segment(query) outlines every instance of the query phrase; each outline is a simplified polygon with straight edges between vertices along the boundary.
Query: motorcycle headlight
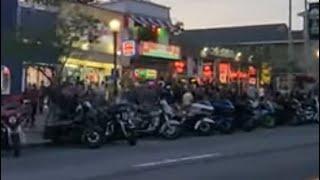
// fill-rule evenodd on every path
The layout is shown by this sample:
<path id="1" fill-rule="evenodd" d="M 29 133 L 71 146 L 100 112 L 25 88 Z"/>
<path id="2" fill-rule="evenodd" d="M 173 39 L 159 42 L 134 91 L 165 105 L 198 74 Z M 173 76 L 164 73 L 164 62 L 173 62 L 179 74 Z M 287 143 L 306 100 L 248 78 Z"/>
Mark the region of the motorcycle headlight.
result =
<path id="1" fill-rule="evenodd" d="M 9 116 L 8 122 L 11 124 L 15 124 L 17 122 L 17 118 L 15 116 L 11 116 L 10 118 Z"/>

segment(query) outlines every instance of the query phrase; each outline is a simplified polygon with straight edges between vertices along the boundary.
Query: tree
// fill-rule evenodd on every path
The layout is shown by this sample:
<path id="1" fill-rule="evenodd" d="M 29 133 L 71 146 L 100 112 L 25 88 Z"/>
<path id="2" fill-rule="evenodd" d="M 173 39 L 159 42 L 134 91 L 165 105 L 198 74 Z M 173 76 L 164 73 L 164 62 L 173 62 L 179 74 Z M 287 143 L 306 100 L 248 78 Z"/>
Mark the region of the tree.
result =
<path id="1" fill-rule="evenodd" d="M 98 32 L 100 21 L 91 16 L 75 11 L 71 11 L 71 14 L 68 14 L 68 17 L 59 17 L 57 27 L 57 40 L 55 45 L 58 47 L 60 56 L 64 58 L 64 61 L 61 62 L 61 66 L 60 70 L 57 75 L 61 78 L 62 72 L 67 62 L 67 60 L 71 55 L 74 49 L 75 49 L 74 45 L 80 41 L 87 41 L 87 43 L 95 43 L 99 38 Z"/>
<path id="2" fill-rule="evenodd" d="M 60 67 L 57 72 L 55 78 L 57 79 L 52 79 L 45 74 L 39 67 L 39 71 L 51 81 L 55 81 L 60 82 L 62 77 L 62 73 L 67 63 L 67 59 L 71 56 L 73 51 L 76 49 L 75 45 L 80 41 L 87 43 L 96 43 L 99 36 L 97 33 L 100 25 L 100 21 L 92 16 L 86 14 L 75 9 L 68 9 L 67 12 L 61 12 L 63 11 L 61 7 L 67 5 L 63 2 L 79 2 L 76 0 L 28 0 L 32 3 L 47 5 L 53 5 L 59 7 L 59 11 L 57 16 L 56 27 L 54 31 L 54 37 L 52 37 L 52 33 L 48 32 L 46 36 L 44 41 L 51 44 L 57 51 L 58 55 L 57 62 L 60 62 Z M 25 55 L 31 52 L 30 49 L 39 46 L 36 41 L 28 44 L 27 46 L 22 43 L 22 39 L 17 39 L 20 43 L 20 48 Z M 85 1 L 80 1 L 83 3 Z M 47 32 L 41 32 L 46 33 Z"/>

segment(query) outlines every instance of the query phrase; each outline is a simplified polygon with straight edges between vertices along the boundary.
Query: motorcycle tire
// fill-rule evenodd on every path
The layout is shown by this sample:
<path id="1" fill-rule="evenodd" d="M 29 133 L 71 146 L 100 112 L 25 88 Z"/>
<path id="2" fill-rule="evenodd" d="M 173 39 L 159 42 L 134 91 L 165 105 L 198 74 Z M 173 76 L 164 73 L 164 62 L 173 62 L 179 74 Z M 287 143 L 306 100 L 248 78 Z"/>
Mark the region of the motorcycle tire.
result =
<path id="1" fill-rule="evenodd" d="M 171 140 L 175 140 L 179 138 L 181 134 L 181 130 L 182 131 L 180 126 L 178 125 L 172 125 L 169 127 L 170 126 L 166 126 L 161 135 L 164 139 Z"/>
<path id="2" fill-rule="evenodd" d="M 210 123 L 206 122 L 201 122 L 201 125 L 200 123 L 198 130 L 197 128 L 197 133 L 201 136 L 210 136 L 212 134 L 213 130 L 213 128 Z"/>
<path id="3" fill-rule="evenodd" d="M 94 128 L 87 128 L 87 129 L 83 131 L 82 137 L 82 141 L 88 148 L 92 149 L 96 149 L 101 147 L 102 145 L 103 140 L 102 136 L 102 132 L 101 128 L 97 127 L 92 127 Z"/>
<path id="4" fill-rule="evenodd" d="M 268 129 L 275 128 L 276 125 L 276 121 L 273 117 L 269 116 L 267 118 L 266 116 L 263 120 L 263 127 L 268 128 Z"/>
<path id="5" fill-rule="evenodd" d="M 133 131 L 135 130 L 127 130 L 127 138 L 126 136 L 128 144 L 131 146 L 135 146 L 137 143 L 137 137 L 136 139 L 137 136 L 135 132 Z"/>
<path id="6" fill-rule="evenodd" d="M 15 157 L 19 157 L 21 154 L 21 140 L 19 134 L 14 134 L 11 136 L 12 140 L 12 144 L 13 156 Z"/>
<path id="7" fill-rule="evenodd" d="M 246 121 L 243 126 L 243 128 L 242 126 L 243 131 L 248 132 L 250 132 L 254 130 L 255 128 L 254 120 L 252 119 L 247 121 Z"/>

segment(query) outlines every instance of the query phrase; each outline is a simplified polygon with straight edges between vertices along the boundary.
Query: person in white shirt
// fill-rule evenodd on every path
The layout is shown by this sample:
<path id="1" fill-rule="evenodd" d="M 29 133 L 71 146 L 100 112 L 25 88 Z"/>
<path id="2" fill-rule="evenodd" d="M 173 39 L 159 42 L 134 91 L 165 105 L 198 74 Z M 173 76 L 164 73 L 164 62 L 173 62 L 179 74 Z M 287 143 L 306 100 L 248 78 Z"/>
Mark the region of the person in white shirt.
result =
<path id="1" fill-rule="evenodd" d="M 186 107 L 192 104 L 193 100 L 194 100 L 194 96 L 193 95 L 190 91 L 186 91 L 183 96 L 182 99 L 183 106 Z"/>

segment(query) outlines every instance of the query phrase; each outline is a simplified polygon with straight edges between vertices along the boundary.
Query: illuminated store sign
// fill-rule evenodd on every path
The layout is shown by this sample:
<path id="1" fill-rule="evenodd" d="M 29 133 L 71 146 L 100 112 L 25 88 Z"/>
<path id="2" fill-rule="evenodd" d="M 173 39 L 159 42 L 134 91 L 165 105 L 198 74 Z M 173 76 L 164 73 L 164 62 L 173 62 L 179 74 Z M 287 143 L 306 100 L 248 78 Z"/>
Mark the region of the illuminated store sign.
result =
<path id="1" fill-rule="evenodd" d="M 123 41 L 122 47 L 122 51 L 123 55 L 127 57 L 134 56 L 136 54 L 136 50 L 135 41 L 125 41 L 124 43 Z"/>
<path id="2" fill-rule="evenodd" d="M 226 63 L 220 63 L 219 66 L 219 77 L 220 83 L 224 84 L 228 83 L 230 71 L 230 64 Z"/>
<path id="3" fill-rule="evenodd" d="M 140 47 L 140 55 L 154 57 L 169 59 L 181 59 L 181 51 L 179 47 L 170 45 L 169 46 L 155 43 L 149 42 L 141 42 Z"/>
<path id="4" fill-rule="evenodd" d="M 157 78 L 157 71 L 152 69 L 135 69 L 134 72 L 134 76 L 139 79 L 149 80 L 153 80 Z"/>

